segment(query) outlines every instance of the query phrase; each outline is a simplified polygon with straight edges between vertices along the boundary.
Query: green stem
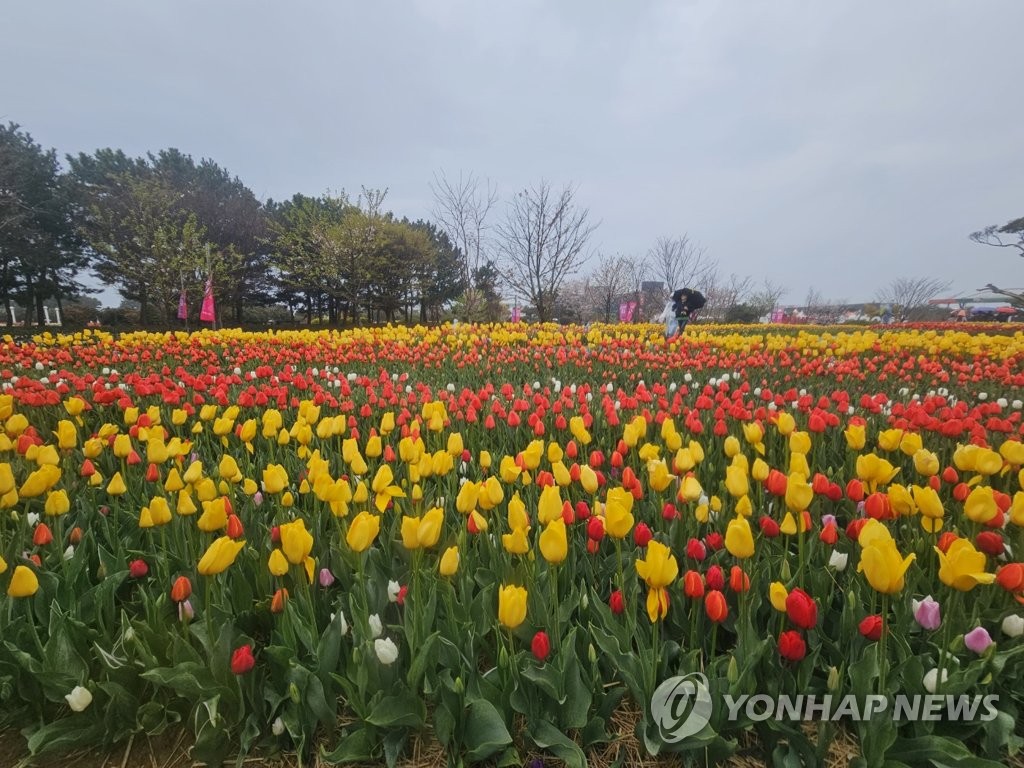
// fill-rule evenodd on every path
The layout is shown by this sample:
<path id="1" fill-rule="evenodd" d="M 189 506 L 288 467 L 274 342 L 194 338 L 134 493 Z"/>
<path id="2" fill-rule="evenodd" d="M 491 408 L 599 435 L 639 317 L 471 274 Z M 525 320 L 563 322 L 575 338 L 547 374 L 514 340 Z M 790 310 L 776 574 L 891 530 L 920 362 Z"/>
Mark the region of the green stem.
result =
<path id="1" fill-rule="evenodd" d="M 882 623 L 882 630 L 879 649 L 879 693 L 885 697 L 887 694 L 886 681 L 889 664 L 888 653 L 888 644 L 889 622 L 888 618 L 889 598 L 888 594 L 882 594 L 882 601 L 881 615 Z"/>

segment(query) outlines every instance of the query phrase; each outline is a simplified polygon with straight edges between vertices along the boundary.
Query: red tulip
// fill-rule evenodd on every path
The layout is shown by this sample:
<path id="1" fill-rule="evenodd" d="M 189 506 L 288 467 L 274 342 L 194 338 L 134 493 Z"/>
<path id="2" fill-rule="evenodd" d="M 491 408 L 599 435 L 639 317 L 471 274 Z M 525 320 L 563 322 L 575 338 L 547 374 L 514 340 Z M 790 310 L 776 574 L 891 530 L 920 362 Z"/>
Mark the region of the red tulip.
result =
<path id="1" fill-rule="evenodd" d="M 797 662 L 803 659 L 806 654 L 806 644 L 801 634 L 795 630 L 789 630 L 782 633 L 779 638 L 779 652 L 782 657 L 788 661 Z"/>
<path id="2" fill-rule="evenodd" d="M 759 526 L 762 534 L 769 538 L 774 538 L 780 536 L 780 526 L 776 521 L 767 515 L 763 515 L 759 520 Z"/>
<path id="3" fill-rule="evenodd" d="M 184 576 L 179 576 L 175 581 L 172 587 L 170 595 L 172 600 L 177 603 L 185 602 L 191 595 L 192 591 L 192 587 L 188 578 Z"/>
<path id="4" fill-rule="evenodd" d="M 941 552 L 946 553 L 953 542 L 959 538 L 956 534 L 950 531 L 946 531 L 940 535 L 937 544 L 937 546 Z"/>
<path id="5" fill-rule="evenodd" d="M 621 590 L 616 590 L 611 595 L 609 601 L 609 607 L 615 615 L 620 615 L 624 610 L 624 599 Z"/>
<path id="6" fill-rule="evenodd" d="M 148 573 L 149 568 L 146 562 L 141 559 L 135 559 L 129 565 L 129 573 L 131 578 L 136 579 L 144 578 Z"/>
<path id="7" fill-rule="evenodd" d="M 712 565 L 707 571 L 705 578 L 708 588 L 715 590 L 723 590 L 725 583 L 724 573 L 720 565 Z"/>
<path id="8" fill-rule="evenodd" d="M 864 500 L 865 494 L 863 483 L 858 478 L 853 478 L 846 484 L 846 495 L 851 501 L 858 502 Z"/>
<path id="9" fill-rule="evenodd" d="M 271 601 L 271 612 L 275 614 L 282 613 L 289 598 L 288 590 L 284 588 L 280 588 L 275 591 Z"/>
<path id="10" fill-rule="evenodd" d="M 684 593 L 688 598 L 695 599 L 703 597 L 704 593 L 704 582 L 700 573 L 694 570 L 689 570 L 684 574 L 683 581 L 683 589 Z"/>
<path id="11" fill-rule="evenodd" d="M 238 539 L 244 536 L 244 527 L 239 517 L 232 513 L 228 518 L 226 528 L 226 532 L 229 537 L 233 539 Z"/>
<path id="12" fill-rule="evenodd" d="M 883 621 L 881 615 L 869 615 L 862 620 L 859 625 L 859 631 L 862 636 L 871 641 L 878 641 L 882 635 L 883 625 Z"/>
<path id="13" fill-rule="evenodd" d="M 1005 547 L 1003 538 L 999 533 L 992 531 L 983 531 L 977 535 L 976 540 L 977 548 L 989 555 L 995 557 L 1003 554 Z"/>
<path id="14" fill-rule="evenodd" d="M 803 629 L 813 629 L 817 623 L 817 605 L 813 598 L 801 588 L 795 588 L 789 592 L 785 603 L 787 616 L 792 623 Z"/>
<path id="15" fill-rule="evenodd" d="M 547 633 L 543 631 L 538 631 L 534 636 L 531 643 L 531 650 L 533 654 L 539 661 L 544 662 L 550 653 L 550 642 Z"/>
<path id="16" fill-rule="evenodd" d="M 235 650 L 232 656 L 230 666 L 232 672 L 236 675 L 242 675 L 250 671 L 255 665 L 255 660 L 252 653 L 252 649 L 251 645 L 244 645 Z"/>
<path id="17" fill-rule="evenodd" d="M 750 587 L 750 581 L 749 577 L 740 566 L 736 565 L 731 567 L 729 583 L 730 589 L 734 592 L 738 593 L 748 591 Z"/>
<path id="18" fill-rule="evenodd" d="M 33 534 L 33 544 L 36 546 L 45 546 L 50 544 L 53 540 L 53 536 L 49 527 L 44 523 L 40 523 L 36 525 Z"/>
<path id="19" fill-rule="evenodd" d="M 598 516 L 594 516 L 589 519 L 587 526 L 587 534 L 590 541 L 599 542 L 605 537 L 605 529 L 604 518 Z"/>
<path id="20" fill-rule="evenodd" d="M 637 546 L 641 548 L 645 548 L 652 538 L 653 536 L 649 528 L 645 523 L 641 522 L 636 525 L 634 529 L 634 540 Z"/>
<path id="21" fill-rule="evenodd" d="M 728 607 L 726 599 L 722 592 L 717 589 L 712 589 L 705 595 L 705 610 L 708 617 L 712 622 L 719 623 L 723 622 L 728 616 Z"/>
<path id="22" fill-rule="evenodd" d="M 996 573 L 996 582 L 1005 590 L 1012 593 L 1024 591 L 1024 563 L 1016 562 L 1001 566 Z"/>

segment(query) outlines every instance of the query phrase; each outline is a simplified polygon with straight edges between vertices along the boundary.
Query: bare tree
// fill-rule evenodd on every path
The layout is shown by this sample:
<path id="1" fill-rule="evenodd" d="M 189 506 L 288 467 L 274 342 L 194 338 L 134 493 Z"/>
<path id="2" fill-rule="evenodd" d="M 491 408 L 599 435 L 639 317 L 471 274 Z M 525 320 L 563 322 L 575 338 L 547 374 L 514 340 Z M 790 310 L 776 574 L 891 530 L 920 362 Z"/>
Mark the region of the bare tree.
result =
<path id="1" fill-rule="evenodd" d="M 1010 290 L 1000 288 L 992 284 L 987 284 L 984 288 L 978 290 L 987 290 L 993 293 L 1004 297 L 1008 299 L 1012 305 L 1020 308 L 1024 308 L 1024 293 L 1020 293 Z"/>
<path id="2" fill-rule="evenodd" d="M 753 281 L 749 276 L 742 277 L 732 274 L 727 281 L 720 281 L 715 276 L 704 292 L 708 301 L 701 313 L 707 316 L 719 320 L 723 320 L 739 305 L 746 302 L 752 293 Z"/>
<path id="3" fill-rule="evenodd" d="M 928 301 L 949 287 L 949 282 L 927 277 L 907 278 L 896 278 L 892 283 L 878 291 L 875 298 L 879 302 L 891 305 L 891 310 L 895 319 L 900 322 L 915 319 L 928 309 Z"/>
<path id="4" fill-rule="evenodd" d="M 467 318 L 475 316 L 478 305 L 487 300 L 474 283 L 479 272 L 486 264 L 489 250 L 487 217 L 498 199 L 496 189 L 489 180 L 482 180 L 472 174 L 464 176 L 461 172 L 457 181 L 451 180 L 443 172 L 435 175 L 430 187 L 434 197 L 433 217 L 461 254 L 462 279 L 465 286 L 463 305 Z"/>
<path id="5" fill-rule="evenodd" d="M 626 294 L 630 300 L 636 302 L 636 309 L 632 321 L 639 322 L 643 319 L 643 284 L 648 281 L 651 274 L 650 262 L 643 258 L 624 257 L 626 264 L 625 270 L 626 286 Z"/>
<path id="6" fill-rule="evenodd" d="M 706 249 L 690 240 L 687 234 L 677 237 L 659 237 L 655 244 L 648 252 L 647 259 L 654 277 L 664 282 L 669 291 L 688 286 L 699 286 L 716 268 L 716 262 L 707 257 Z"/>
<path id="7" fill-rule="evenodd" d="M 505 278 L 512 293 L 533 305 L 541 322 L 549 321 L 558 292 L 566 278 L 577 272 L 587 258 L 586 246 L 597 225 L 589 222 L 589 209 L 577 207 L 574 189 L 569 185 L 557 193 L 543 179 L 538 185 L 516 194 L 510 202 L 506 219 L 498 226 L 499 248 L 507 263 Z"/>
<path id="8" fill-rule="evenodd" d="M 631 261 L 620 255 L 612 256 L 602 255 L 599 260 L 597 269 L 591 278 L 592 287 L 596 295 L 596 302 L 599 318 L 605 322 L 612 322 L 617 316 L 617 306 L 620 299 L 631 287 L 630 279 Z"/>
<path id="9" fill-rule="evenodd" d="M 756 311 L 763 315 L 772 312 L 777 306 L 780 300 L 787 292 L 786 288 L 767 279 L 765 279 L 759 289 L 753 292 L 748 296 L 747 301 Z"/>

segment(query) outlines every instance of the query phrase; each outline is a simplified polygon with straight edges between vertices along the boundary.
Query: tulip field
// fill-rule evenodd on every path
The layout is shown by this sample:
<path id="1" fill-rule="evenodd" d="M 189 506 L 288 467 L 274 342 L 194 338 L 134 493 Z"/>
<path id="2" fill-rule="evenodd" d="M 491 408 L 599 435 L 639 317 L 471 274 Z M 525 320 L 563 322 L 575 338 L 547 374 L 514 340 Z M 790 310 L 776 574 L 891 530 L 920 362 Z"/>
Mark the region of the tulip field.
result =
<path id="1" fill-rule="evenodd" d="M 0 343 L 0 725 L 20 731 L 31 756 L 125 743 L 131 737 L 185 729 L 196 761 L 213 764 L 281 750 L 303 765 L 400 763 L 427 744 L 449 765 L 629 765 L 640 757 L 700 765 L 747 755 L 769 765 L 820 765 L 840 732 L 855 741 L 861 765 L 999 766 L 1018 758 L 1024 737 L 1024 330 L 1008 324 L 825 328 L 790 326 L 696 326 L 669 342 L 656 325 L 571 326 L 508 324 L 322 331 L 76 334 Z M 990 717 L 893 719 L 891 708 L 871 717 L 802 722 L 729 712 L 725 695 L 882 696 L 942 694 L 989 697 Z M 693 673 L 705 675 L 714 705 L 709 722 L 691 736 L 672 742 L 651 712 L 651 696 L 664 680 Z"/>

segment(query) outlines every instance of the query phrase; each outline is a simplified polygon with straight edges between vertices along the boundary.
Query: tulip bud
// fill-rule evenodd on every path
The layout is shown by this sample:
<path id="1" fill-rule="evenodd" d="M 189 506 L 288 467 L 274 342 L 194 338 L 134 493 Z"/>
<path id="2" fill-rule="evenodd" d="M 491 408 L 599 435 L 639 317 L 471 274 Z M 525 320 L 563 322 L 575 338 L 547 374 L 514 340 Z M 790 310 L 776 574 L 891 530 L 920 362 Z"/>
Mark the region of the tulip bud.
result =
<path id="1" fill-rule="evenodd" d="M 827 689 L 832 692 L 836 691 L 838 689 L 840 682 L 839 670 L 834 666 L 830 666 L 827 681 Z"/>
<path id="2" fill-rule="evenodd" d="M 461 695 L 465 692 L 465 686 L 461 676 L 457 676 L 454 682 L 454 690 L 456 694 Z"/>
<path id="3" fill-rule="evenodd" d="M 288 693 L 293 703 L 298 704 L 301 702 L 301 694 L 297 685 L 294 682 L 289 684 Z"/>
<path id="4" fill-rule="evenodd" d="M 594 645 L 592 643 L 588 645 L 588 658 L 591 664 L 597 664 L 597 653 Z M 1006 631 L 1004 621 L 1004 632 Z"/>
<path id="5" fill-rule="evenodd" d="M 727 679 L 730 684 L 735 684 L 739 678 L 738 665 L 735 656 L 731 655 L 727 670 Z"/>

